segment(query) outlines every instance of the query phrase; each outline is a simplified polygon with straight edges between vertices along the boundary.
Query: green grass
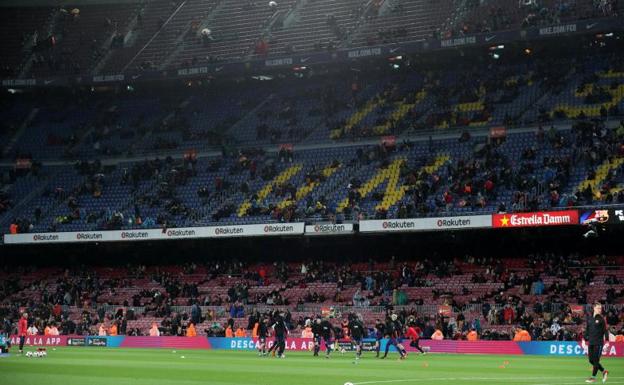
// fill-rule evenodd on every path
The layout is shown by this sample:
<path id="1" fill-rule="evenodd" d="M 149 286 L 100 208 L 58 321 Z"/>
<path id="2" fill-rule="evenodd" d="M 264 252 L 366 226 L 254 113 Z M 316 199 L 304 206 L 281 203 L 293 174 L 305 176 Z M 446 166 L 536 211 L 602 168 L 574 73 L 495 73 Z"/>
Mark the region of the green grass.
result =
<path id="1" fill-rule="evenodd" d="M 285 359 L 258 357 L 255 352 L 194 350 L 176 351 L 161 349 L 113 349 L 86 347 L 67 347 L 48 350 L 48 357 L 42 359 L 28 358 L 14 354 L 10 357 L 0 358 L 0 385 L 195 385 L 343 385 L 346 381 L 357 384 L 438 385 L 444 384 L 475 385 L 566 385 L 583 384 L 591 370 L 585 358 L 579 357 L 504 356 L 482 355 L 410 355 L 406 361 L 398 361 L 396 352 L 385 360 L 375 359 L 373 353 L 366 353 L 357 365 L 353 363 L 353 353 L 334 354 L 330 360 L 303 352 L 287 352 Z M 608 384 L 624 384 L 624 359 L 609 358 L 602 361 L 611 374 Z"/>

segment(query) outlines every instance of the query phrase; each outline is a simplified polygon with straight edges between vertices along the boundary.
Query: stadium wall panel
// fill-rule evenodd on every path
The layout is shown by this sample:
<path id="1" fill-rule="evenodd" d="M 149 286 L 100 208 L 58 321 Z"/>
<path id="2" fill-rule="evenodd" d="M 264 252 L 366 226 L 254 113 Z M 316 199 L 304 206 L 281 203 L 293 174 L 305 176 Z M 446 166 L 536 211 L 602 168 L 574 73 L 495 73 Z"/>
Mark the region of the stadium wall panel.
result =
<path id="1" fill-rule="evenodd" d="M 170 337 L 96 336 L 29 336 L 26 340 L 26 347 L 51 346 L 96 346 L 112 348 L 151 348 L 184 349 L 206 349 L 252 351 L 258 348 L 258 339 L 252 338 L 194 337 Z M 587 354 L 579 342 L 559 341 L 516 342 L 510 341 L 458 341 L 450 340 L 444 341 L 420 340 L 420 346 L 428 349 L 432 353 L 473 354 L 532 355 L 561 356 L 582 356 Z M 304 338 L 288 338 L 285 349 L 292 351 L 310 351 L 313 347 L 313 340 Z M 624 343 L 612 343 L 603 349 L 603 357 L 624 357 Z M 10 341 L 14 347 L 19 344 L 19 338 L 13 334 Z M 404 345 L 409 352 L 417 351 L 404 340 Z M 364 344 L 371 345 L 375 340 L 366 339 Z M 381 348 L 383 352 L 387 342 L 384 338 Z M 270 339 L 266 342 L 271 346 L 274 340 Z M 391 347 L 390 351 L 395 351 L 395 347 Z"/>

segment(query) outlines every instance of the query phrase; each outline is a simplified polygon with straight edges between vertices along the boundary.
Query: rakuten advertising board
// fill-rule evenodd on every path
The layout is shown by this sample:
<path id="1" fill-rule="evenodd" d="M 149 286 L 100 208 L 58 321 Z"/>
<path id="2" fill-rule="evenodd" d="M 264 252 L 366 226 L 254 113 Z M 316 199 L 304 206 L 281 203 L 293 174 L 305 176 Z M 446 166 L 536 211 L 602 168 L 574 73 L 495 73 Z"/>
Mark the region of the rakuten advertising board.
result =
<path id="1" fill-rule="evenodd" d="M 429 218 L 403 219 L 371 220 L 365 220 L 360 222 L 360 232 L 364 233 L 371 232 L 390 232 L 413 231 L 450 230 L 485 228 L 492 228 L 492 221 L 490 215 L 477 215 L 475 216 L 462 216 Z"/>
<path id="2" fill-rule="evenodd" d="M 353 224 L 350 223 L 346 224 L 325 224 L 305 225 L 305 235 L 331 235 L 348 234 L 353 232 L 354 228 Z"/>
<path id="3" fill-rule="evenodd" d="M 185 228 L 153 229 L 120 230 L 112 231 L 71 232 L 47 233 L 4 234 L 4 242 L 8 244 L 68 243 L 73 242 L 101 242 L 124 241 L 139 241 L 185 239 L 213 238 L 257 236 L 301 235 L 304 231 L 304 223 L 274 223 L 270 224 L 262 224 L 231 226 L 220 226 Z"/>

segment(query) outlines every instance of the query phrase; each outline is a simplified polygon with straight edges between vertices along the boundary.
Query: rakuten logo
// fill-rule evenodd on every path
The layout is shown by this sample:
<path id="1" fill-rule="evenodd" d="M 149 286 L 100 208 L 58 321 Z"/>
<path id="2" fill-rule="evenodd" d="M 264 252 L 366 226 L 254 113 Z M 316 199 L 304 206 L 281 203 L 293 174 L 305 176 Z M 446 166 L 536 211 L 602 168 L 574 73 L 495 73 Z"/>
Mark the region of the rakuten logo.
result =
<path id="1" fill-rule="evenodd" d="M 103 237 L 104 236 L 100 233 L 77 233 L 76 235 L 76 239 L 79 240 L 101 240 Z"/>
<path id="2" fill-rule="evenodd" d="M 469 219 L 439 219 L 437 222 L 437 227 L 440 228 L 457 227 L 461 227 L 470 226 L 471 224 L 471 220 Z"/>
<path id="3" fill-rule="evenodd" d="M 267 233 L 279 233 L 294 232 L 294 227 L 289 225 L 266 225 L 264 228 L 264 232 Z"/>
<path id="4" fill-rule="evenodd" d="M 148 238 L 149 236 L 148 232 L 122 232 L 121 234 L 121 238 L 124 239 L 139 239 Z"/>
<path id="5" fill-rule="evenodd" d="M 48 235 L 35 234 L 34 236 L 33 234 L 33 241 L 58 241 L 59 239 L 59 235 L 56 234 Z"/>
<path id="6" fill-rule="evenodd" d="M 215 235 L 230 235 L 243 234 L 245 230 L 241 227 L 236 227 L 224 228 L 218 227 L 213 231 L 215 231 Z"/>
<path id="7" fill-rule="evenodd" d="M 402 221 L 386 221 L 382 223 L 382 227 L 385 229 L 406 229 L 415 228 L 415 224 L 414 222 Z"/>
<path id="8" fill-rule="evenodd" d="M 168 230 L 166 234 L 169 237 L 192 237 L 196 235 L 196 234 L 195 230 L 179 230 L 171 229 L 173 230 Z"/>
<path id="9" fill-rule="evenodd" d="M 343 225 L 315 225 L 314 227 L 314 231 L 317 232 L 329 233 L 344 232 L 346 231 L 346 227 Z"/>

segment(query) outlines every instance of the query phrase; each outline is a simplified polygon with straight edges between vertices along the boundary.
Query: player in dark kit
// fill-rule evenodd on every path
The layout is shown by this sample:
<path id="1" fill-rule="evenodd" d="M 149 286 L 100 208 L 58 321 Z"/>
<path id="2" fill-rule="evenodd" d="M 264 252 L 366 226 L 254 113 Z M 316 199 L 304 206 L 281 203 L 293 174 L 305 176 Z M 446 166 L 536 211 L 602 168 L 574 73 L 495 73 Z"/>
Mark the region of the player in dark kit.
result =
<path id="1" fill-rule="evenodd" d="M 388 320 L 386 324 L 386 334 L 388 337 L 388 341 L 386 345 L 385 353 L 383 357 L 380 358 L 384 359 L 387 357 L 390 347 L 393 346 L 397 349 L 400 355 L 400 359 L 405 359 L 407 354 L 407 353 L 403 346 L 401 345 L 400 340 L 402 333 L 402 324 L 398 321 L 398 317 L 396 314 L 392 314 Z"/>
<path id="2" fill-rule="evenodd" d="M 3 322 L 2 329 L 0 332 L 0 334 L 4 334 L 5 338 L 5 350 L 11 349 L 10 335 L 11 337 L 13 326 L 10 319 L 8 315 L 6 317 L 5 315 Z"/>
<path id="3" fill-rule="evenodd" d="M 258 348 L 260 357 L 261 356 L 266 356 L 267 352 L 266 347 L 266 341 L 268 334 L 268 321 L 265 317 L 259 324 L 258 328 L 259 348 Z"/>
<path id="4" fill-rule="evenodd" d="M 359 316 L 353 318 L 349 323 L 349 328 L 351 336 L 352 342 L 356 349 L 356 358 L 355 356 L 356 361 L 359 360 L 362 354 L 362 342 L 365 335 L 365 331 L 364 326 L 361 320 L 361 316 L 357 315 Z"/>
<path id="5" fill-rule="evenodd" d="M 583 342 L 582 341 L 583 348 L 588 350 L 588 358 L 593 367 L 592 376 L 586 380 L 586 383 L 592 383 L 596 382 L 596 376 L 599 369 L 602 373 L 602 382 L 605 383 L 608 378 L 608 371 L 604 369 L 600 362 L 600 358 L 602 353 L 603 347 L 609 345 L 608 339 L 609 337 L 606 321 L 602 315 L 602 305 L 599 303 L 595 303 L 593 309 L 593 316 L 587 318 L 587 324 Z"/>
<path id="6" fill-rule="evenodd" d="M 386 324 L 382 323 L 378 318 L 375 323 L 375 344 L 376 358 L 379 358 L 381 346 L 381 340 L 383 339 L 385 332 L 385 325 Z"/>
<path id="7" fill-rule="evenodd" d="M 274 331 L 275 337 L 275 341 L 273 346 L 269 350 L 269 352 L 276 350 L 278 358 L 285 358 L 284 352 L 286 345 L 286 339 L 288 332 L 288 330 L 282 317 L 280 316 L 272 327 Z"/>
<path id="8" fill-rule="evenodd" d="M 320 325 L 321 331 L 321 336 L 325 344 L 326 348 L 326 353 L 325 357 L 329 359 L 332 349 L 334 332 L 332 324 L 330 323 L 328 319 L 323 319 Z"/>
<path id="9" fill-rule="evenodd" d="M 274 326 L 277 347 L 277 355 L 280 359 L 285 357 L 284 353 L 286 345 L 286 340 L 288 333 L 288 329 L 282 317 L 280 317 Z"/>
<path id="10" fill-rule="evenodd" d="M 322 329 L 321 324 L 322 322 L 320 318 L 317 318 L 312 326 L 313 339 L 314 343 L 314 356 L 318 356 L 319 354 L 320 349 L 322 340 Z"/>

